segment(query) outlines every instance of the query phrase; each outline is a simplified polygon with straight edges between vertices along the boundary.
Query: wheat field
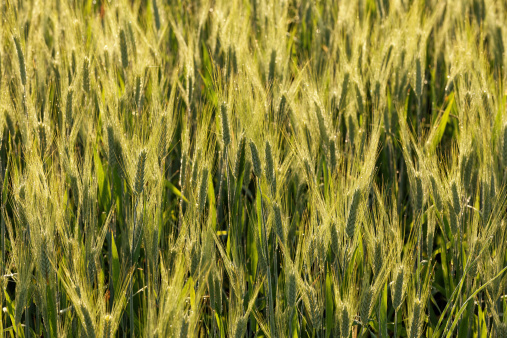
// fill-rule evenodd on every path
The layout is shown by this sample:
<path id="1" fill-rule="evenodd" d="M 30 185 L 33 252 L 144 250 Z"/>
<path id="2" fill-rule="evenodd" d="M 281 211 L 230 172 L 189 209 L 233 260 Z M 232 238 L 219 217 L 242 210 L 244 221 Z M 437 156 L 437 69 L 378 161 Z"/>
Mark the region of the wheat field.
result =
<path id="1" fill-rule="evenodd" d="M 507 337 L 507 73 L 507 1 L 493 0 L 0 0 L 0 220 L 1 226 L 0 331 L 4 337 L 445 337 Z"/>

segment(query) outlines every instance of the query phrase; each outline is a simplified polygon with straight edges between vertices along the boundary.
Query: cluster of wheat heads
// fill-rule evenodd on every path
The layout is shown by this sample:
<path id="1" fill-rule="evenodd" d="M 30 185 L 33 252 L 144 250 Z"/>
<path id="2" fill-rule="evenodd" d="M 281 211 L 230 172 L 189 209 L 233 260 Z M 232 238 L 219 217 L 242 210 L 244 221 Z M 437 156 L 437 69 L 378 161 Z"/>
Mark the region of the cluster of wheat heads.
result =
<path id="1" fill-rule="evenodd" d="M 4 0 L 0 2 L 0 249 L 0 333 L 9 337 L 389 337 L 507 337 L 507 236 L 506 225 L 507 141 L 506 81 L 507 7 L 503 0 L 358 0 L 354 1 L 266 0 L 174 0 L 20 1 Z"/>

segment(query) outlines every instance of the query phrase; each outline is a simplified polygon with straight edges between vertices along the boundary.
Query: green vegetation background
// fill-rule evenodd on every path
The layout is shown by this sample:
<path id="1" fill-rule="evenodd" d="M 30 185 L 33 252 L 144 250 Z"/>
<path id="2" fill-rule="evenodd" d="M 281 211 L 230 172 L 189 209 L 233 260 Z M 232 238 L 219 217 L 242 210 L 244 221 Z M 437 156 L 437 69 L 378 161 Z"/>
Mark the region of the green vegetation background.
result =
<path id="1" fill-rule="evenodd" d="M 489 0 L 358 0 L 354 1 L 264 0 L 115 0 L 79 1 L 1 0 L 0 5 L 0 221 L 1 225 L 0 332 L 6 337 L 198 337 L 452 337 L 507 337 L 507 234 L 506 227 L 507 139 L 506 85 L 507 2 Z"/>

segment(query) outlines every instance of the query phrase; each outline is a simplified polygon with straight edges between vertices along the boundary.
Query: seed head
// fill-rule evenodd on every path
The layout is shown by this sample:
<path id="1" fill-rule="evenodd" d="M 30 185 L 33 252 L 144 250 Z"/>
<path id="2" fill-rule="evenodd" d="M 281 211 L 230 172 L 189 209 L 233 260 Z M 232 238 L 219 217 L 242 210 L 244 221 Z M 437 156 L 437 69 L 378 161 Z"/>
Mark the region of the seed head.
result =
<path id="1" fill-rule="evenodd" d="M 81 304 L 81 311 L 84 317 L 84 321 L 83 325 L 87 334 L 88 338 L 96 337 L 95 330 L 95 329 L 91 315 L 86 306 L 82 303 Z"/>
<path id="2" fill-rule="evenodd" d="M 371 285 L 367 284 L 366 284 L 363 289 L 361 294 L 361 298 L 360 315 L 362 323 L 366 328 L 367 326 L 369 321 L 369 317 L 372 301 L 373 295 L 373 291 Z"/>
<path id="3" fill-rule="evenodd" d="M 294 271 L 289 271 L 288 276 L 286 284 L 286 290 L 287 304 L 290 308 L 294 308 L 294 307 L 296 303 L 296 295 L 297 291 L 296 286 L 296 277 Z"/>
<path id="4" fill-rule="evenodd" d="M 235 337 L 238 338 L 244 337 L 246 331 L 247 323 L 247 319 L 249 319 L 245 316 L 241 316 L 237 319 L 236 324 L 236 326 L 234 334 Z"/>
<path id="5" fill-rule="evenodd" d="M 458 192 L 458 188 L 457 184 L 455 180 L 453 180 L 451 184 L 452 201 L 453 203 L 454 212 L 459 215 L 461 211 L 460 200 L 459 194 Z"/>
<path id="6" fill-rule="evenodd" d="M 165 156 L 167 145 L 167 118 L 165 114 L 161 119 L 161 125 L 159 141 L 158 147 L 159 161 L 161 162 L 162 160 Z"/>
<path id="7" fill-rule="evenodd" d="M 357 214 L 359 208 L 360 196 L 360 191 L 357 187 L 353 192 L 352 201 L 349 210 L 347 220 L 346 229 L 346 233 L 349 238 L 352 238 L 354 234 L 355 230 Z"/>
<path id="8" fill-rule="evenodd" d="M 331 236 L 331 246 L 333 253 L 337 256 L 339 253 L 339 242 L 337 228 L 335 223 L 333 223 L 330 228 Z"/>
<path id="9" fill-rule="evenodd" d="M 199 193 L 199 215 L 201 215 L 204 209 L 205 203 L 206 203 L 208 184 L 208 169 L 204 168 L 202 171 L 201 183 Z"/>
<path id="10" fill-rule="evenodd" d="M 421 173 L 416 173 L 415 177 L 416 189 L 416 200 L 415 198 L 416 206 L 416 211 L 420 213 L 422 210 L 424 202 L 424 193 L 423 186 L 422 177 Z"/>
<path id="11" fill-rule="evenodd" d="M 432 173 L 432 175 L 430 177 L 430 183 L 431 181 L 433 199 L 436 206 L 439 212 L 441 212 L 443 209 L 442 199 L 440 193 L 438 185 L 435 178 Z"/>
<path id="12" fill-rule="evenodd" d="M 393 300 L 393 307 L 397 310 L 398 310 L 402 303 L 403 294 L 404 290 L 404 271 L 403 267 L 400 267 L 397 272 L 394 285 L 394 291 L 392 296 Z"/>
<path id="13" fill-rule="evenodd" d="M 344 78 L 342 82 L 342 86 L 339 104 L 338 103 L 338 108 L 340 111 L 344 108 L 345 102 L 347 95 L 350 76 L 349 72 L 346 72 L 344 76 Z"/>
<path id="14" fill-rule="evenodd" d="M 275 76 L 276 57 L 276 51 L 274 48 L 271 53 L 270 61 L 269 66 L 268 84 L 272 84 L 273 81 Z"/>
<path id="15" fill-rule="evenodd" d="M 135 191 L 138 195 L 142 194 L 143 190 L 144 190 L 145 176 L 145 165 L 147 154 L 147 152 L 144 148 L 140 153 L 138 158 L 137 167 L 135 186 Z"/>
<path id="16" fill-rule="evenodd" d="M 83 61 L 83 89 L 85 93 L 89 94 L 90 92 L 90 75 L 89 64 L 89 60 L 86 56 Z"/>
<path id="17" fill-rule="evenodd" d="M 102 335 L 103 338 L 110 338 L 111 336 L 111 316 L 109 315 L 105 315 L 104 318 L 103 334 Z"/>
<path id="18" fill-rule="evenodd" d="M 329 144 L 330 160 L 330 171 L 333 172 L 334 172 L 335 169 L 337 164 L 336 153 L 336 149 L 335 138 L 331 139 Z"/>
<path id="19" fill-rule="evenodd" d="M 161 23 L 160 20 L 160 16 L 158 8 L 157 1 L 156 0 L 152 0 L 152 4 L 154 15 L 155 25 L 157 30 L 160 30 Z"/>
<path id="20" fill-rule="evenodd" d="M 18 57 L 21 82 L 23 86 L 26 86 L 26 77 L 27 79 L 26 73 L 25 60 L 20 41 L 18 37 L 13 37 Z"/>
<path id="21" fill-rule="evenodd" d="M 268 181 L 271 187 L 272 194 L 276 196 L 276 182 L 274 161 L 273 159 L 271 146 L 269 142 L 270 141 L 266 141 L 265 149 L 266 163 L 265 172 L 266 178 Z"/>
<path id="22" fill-rule="evenodd" d="M 121 56 L 122 66 L 124 69 L 128 67 L 129 62 L 128 57 L 128 50 L 125 32 L 124 29 L 121 29 L 120 32 L 120 46 Z"/>
<path id="23" fill-rule="evenodd" d="M 284 232 L 282 220 L 281 211 L 279 205 L 275 203 L 273 207 L 275 224 L 276 233 L 282 243 L 284 243 Z"/>
<path id="24" fill-rule="evenodd" d="M 349 337 L 350 325 L 350 319 L 348 310 L 346 306 L 344 305 L 343 305 L 341 313 L 341 320 L 340 324 L 341 334 L 342 338 L 347 338 Z"/>
<path id="25" fill-rule="evenodd" d="M 411 325 L 410 330 L 410 338 L 419 338 L 420 334 L 421 322 L 421 301 L 420 299 L 416 299 L 414 303 L 414 307 L 413 309 Z"/>
<path id="26" fill-rule="evenodd" d="M 423 79 L 422 70 L 421 59 L 418 57 L 416 60 L 416 85 L 415 92 L 418 99 L 421 100 L 422 96 L 422 89 Z"/>
<path id="27" fill-rule="evenodd" d="M 230 132 L 228 116 L 227 109 L 225 102 L 221 104 L 221 112 L 222 132 L 222 138 L 224 145 L 224 147 L 227 147 L 230 143 Z"/>
<path id="28" fill-rule="evenodd" d="M 73 121 L 73 91 L 74 90 L 70 89 L 67 94 L 66 107 L 66 119 L 69 126 L 69 127 L 72 125 Z"/>
<path id="29" fill-rule="evenodd" d="M 250 145 L 252 160 L 254 174 L 259 178 L 261 178 L 262 174 L 261 166 L 261 162 L 257 148 L 254 142 L 250 140 Z"/>
<path id="30" fill-rule="evenodd" d="M 504 167 L 507 167 L 507 122 L 503 127 L 503 150 L 502 154 L 503 164 Z"/>
<path id="31" fill-rule="evenodd" d="M 374 267 L 375 275 L 378 275 L 382 267 L 383 261 L 383 254 L 380 240 L 376 240 L 374 246 Z"/>
<path id="32" fill-rule="evenodd" d="M 244 136 L 242 136 L 240 140 L 239 146 L 236 155 L 235 164 L 234 175 L 237 180 L 239 180 L 241 175 L 243 172 L 245 168 L 245 164 L 246 158 L 245 154 L 246 144 L 246 140 Z"/>

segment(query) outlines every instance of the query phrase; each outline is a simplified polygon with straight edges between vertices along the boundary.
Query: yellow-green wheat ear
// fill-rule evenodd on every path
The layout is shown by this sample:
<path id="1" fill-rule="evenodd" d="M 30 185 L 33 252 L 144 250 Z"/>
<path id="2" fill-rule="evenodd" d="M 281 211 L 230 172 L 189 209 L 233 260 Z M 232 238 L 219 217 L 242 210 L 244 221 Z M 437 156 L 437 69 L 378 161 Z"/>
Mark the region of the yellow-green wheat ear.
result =
<path id="1" fill-rule="evenodd" d="M 109 315 L 105 315 L 104 318 L 104 324 L 102 333 L 102 337 L 105 338 L 110 338 L 111 336 L 111 316 Z"/>
<path id="2" fill-rule="evenodd" d="M 84 92 L 88 94 L 90 93 L 90 69 L 90 62 L 88 58 L 86 56 L 83 61 L 83 75 L 82 83 Z"/>
<path id="3" fill-rule="evenodd" d="M 91 315 L 86 306 L 81 302 L 81 311 L 83 315 L 84 319 L 84 325 L 83 325 L 88 337 L 96 337 L 95 329 Z"/>

